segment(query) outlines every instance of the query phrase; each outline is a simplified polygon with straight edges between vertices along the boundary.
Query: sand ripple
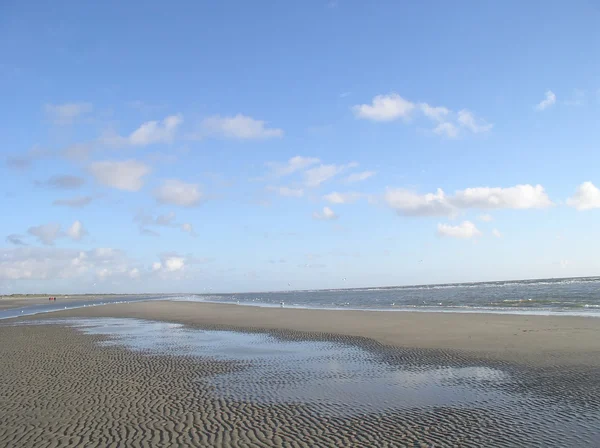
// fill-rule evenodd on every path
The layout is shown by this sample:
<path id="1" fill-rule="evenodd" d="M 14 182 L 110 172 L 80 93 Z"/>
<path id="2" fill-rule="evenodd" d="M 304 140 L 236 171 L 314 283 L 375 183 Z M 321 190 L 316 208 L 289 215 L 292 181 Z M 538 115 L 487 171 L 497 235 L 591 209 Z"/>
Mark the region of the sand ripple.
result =
<path id="1" fill-rule="evenodd" d="M 582 394 L 573 382 L 584 381 L 588 388 L 597 389 L 598 378 L 586 371 L 575 372 L 572 380 L 566 372 L 550 372 L 537 383 L 533 378 L 540 372 L 510 370 L 510 366 L 493 366 L 488 368 L 501 369 L 513 380 L 470 381 L 478 397 L 477 388 L 497 387 L 496 394 L 474 404 L 462 401 L 447 405 L 411 406 L 396 410 L 393 406 L 345 413 L 334 412 L 343 405 L 334 399 L 307 400 L 303 389 L 296 389 L 296 399 L 269 397 L 268 390 L 285 390 L 302 384 L 302 378 L 276 374 L 286 365 L 280 365 L 263 377 L 265 360 L 201 357 L 189 349 L 176 356 L 153 354 L 152 350 L 131 351 L 116 345 L 106 345 L 106 336 L 83 335 L 74 329 L 51 325 L 0 326 L 0 360 L 0 446 L 29 447 L 90 446 L 95 447 L 140 446 L 325 447 L 459 446 L 464 447 L 499 446 L 596 446 L 600 417 L 597 413 L 598 395 Z M 451 367 L 473 367 L 458 355 L 403 350 L 392 351 L 371 346 L 369 362 L 385 364 L 389 367 L 431 365 Z M 332 378 L 339 383 L 357 378 L 350 373 L 341 371 Z M 453 379 L 455 387 L 461 388 L 460 382 L 473 376 Z M 236 386 L 248 395 L 242 398 L 235 390 Z M 299 341 L 294 334 L 288 334 L 286 339 Z M 227 393 L 227 384 L 232 385 L 233 393 Z M 509 401 L 495 403 L 498 396 Z M 335 354 L 327 353 L 326 357 L 335 359 Z M 348 345 L 348 338 L 338 342 Z"/>

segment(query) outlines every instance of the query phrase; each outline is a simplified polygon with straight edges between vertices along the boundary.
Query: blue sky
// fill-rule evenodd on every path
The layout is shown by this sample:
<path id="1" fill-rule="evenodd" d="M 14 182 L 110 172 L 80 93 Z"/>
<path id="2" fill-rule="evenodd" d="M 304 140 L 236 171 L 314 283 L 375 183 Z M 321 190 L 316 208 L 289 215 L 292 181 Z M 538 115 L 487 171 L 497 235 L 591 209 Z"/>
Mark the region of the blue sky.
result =
<path id="1" fill-rule="evenodd" d="M 154 2 L 56 2 L 33 7 L 11 0 L 0 5 L 0 157 L 0 195 L 4 219 L 0 220 L 0 293 L 35 292 L 247 291 L 495 280 L 500 279 L 593 275 L 600 273 L 600 214 L 600 60 L 600 6 L 591 1 L 557 2 L 370 2 L 327 0 L 299 2 Z"/>

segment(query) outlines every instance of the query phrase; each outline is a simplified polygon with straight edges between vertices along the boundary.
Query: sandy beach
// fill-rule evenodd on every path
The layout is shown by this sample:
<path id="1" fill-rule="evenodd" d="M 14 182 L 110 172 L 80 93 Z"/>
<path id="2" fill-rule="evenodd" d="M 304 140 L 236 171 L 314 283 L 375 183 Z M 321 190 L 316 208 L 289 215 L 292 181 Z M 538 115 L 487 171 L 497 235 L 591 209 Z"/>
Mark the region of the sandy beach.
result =
<path id="1" fill-rule="evenodd" d="M 90 301 L 106 299 L 115 299 L 121 297 L 144 297 L 144 295 L 136 295 L 134 296 L 110 294 L 78 294 L 74 295 L 22 295 L 0 296 L 0 311 L 8 309 L 18 308 L 39 305 L 46 305 L 50 296 L 55 297 L 58 301 L 69 303 L 83 301 Z"/>
<path id="2" fill-rule="evenodd" d="M 582 317 L 505 315 L 501 314 L 352 311 L 338 311 L 280 308 L 269 308 L 193 302 L 153 301 L 131 304 L 108 305 L 103 307 L 83 308 L 54 313 L 51 317 L 126 317 L 167 321 L 212 328 L 252 331 L 269 331 L 302 332 L 308 335 L 330 334 L 364 338 L 388 345 L 406 348 L 449 350 L 514 362 L 540 365 L 571 364 L 600 366 L 600 319 Z"/>
<path id="3" fill-rule="evenodd" d="M 595 446 L 594 435 L 600 434 L 600 380 L 597 374 L 600 364 L 600 319 L 589 318 L 466 314 L 299 310 L 183 302 L 155 301 L 81 308 L 0 323 L 0 356 L 4 363 L 0 375 L 0 446 L 276 446 L 281 447 L 346 446 Z M 65 325 L 48 325 L 46 320 L 73 319 L 130 318 L 186 324 L 185 329 L 236 330 L 251 334 L 267 332 L 282 341 L 325 341 L 339 345 L 340 360 L 345 347 L 358 347 L 360 356 L 385 366 L 385 370 L 427 371 L 437 365 L 435 372 L 495 369 L 504 379 L 494 384 L 480 377 L 469 387 L 471 379 L 457 380 L 456 385 L 476 395 L 494 392 L 475 406 L 435 405 L 375 409 L 342 415 L 336 412 L 336 402 L 248 400 L 219 393 L 218 378 L 244 378 L 252 384 L 259 380 L 250 362 L 230 361 L 201 356 L 133 351 L 118 345 L 98 345 L 108 336 L 88 335 Z M 280 390 L 298 385 L 298 380 L 272 370 L 263 382 Z M 350 380 L 356 389 L 361 387 L 360 381 L 338 369 L 334 379 L 338 384 Z M 438 376 L 432 386 L 443 387 L 449 380 Z M 24 320 L 42 325 L 13 325 Z M 568 419 L 577 414 L 577 422 Z"/>

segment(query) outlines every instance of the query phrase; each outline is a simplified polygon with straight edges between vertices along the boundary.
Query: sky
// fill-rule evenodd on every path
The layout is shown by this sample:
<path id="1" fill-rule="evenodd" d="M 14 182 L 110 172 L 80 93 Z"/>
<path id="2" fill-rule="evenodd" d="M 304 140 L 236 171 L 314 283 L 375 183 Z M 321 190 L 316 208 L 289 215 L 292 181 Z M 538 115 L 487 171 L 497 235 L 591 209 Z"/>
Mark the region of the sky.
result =
<path id="1" fill-rule="evenodd" d="M 600 5 L 593 1 L 416 2 L 339 0 L 275 1 L 64 1 L 31 3 L 8 0 L 0 4 L 0 263 L 0 293 L 226 292 L 353 287 L 600 275 L 600 27 Z"/>

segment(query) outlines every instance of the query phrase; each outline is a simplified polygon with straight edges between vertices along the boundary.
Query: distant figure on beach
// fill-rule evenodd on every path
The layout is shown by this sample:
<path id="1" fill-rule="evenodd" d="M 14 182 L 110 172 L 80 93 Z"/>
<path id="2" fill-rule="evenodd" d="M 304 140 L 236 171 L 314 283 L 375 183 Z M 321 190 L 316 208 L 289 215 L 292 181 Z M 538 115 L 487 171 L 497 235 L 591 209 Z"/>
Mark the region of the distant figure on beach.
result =
<path id="1" fill-rule="evenodd" d="M 281 300 L 280 305 L 283 309 L 284 305 L 284 302 L 282 301 Z"/>

